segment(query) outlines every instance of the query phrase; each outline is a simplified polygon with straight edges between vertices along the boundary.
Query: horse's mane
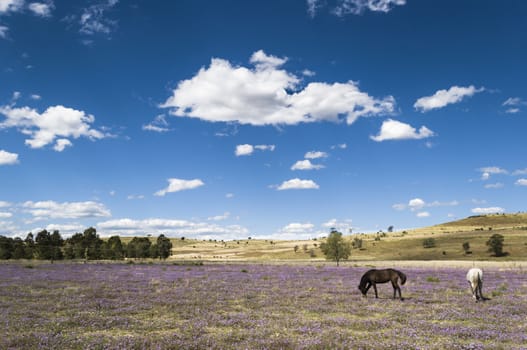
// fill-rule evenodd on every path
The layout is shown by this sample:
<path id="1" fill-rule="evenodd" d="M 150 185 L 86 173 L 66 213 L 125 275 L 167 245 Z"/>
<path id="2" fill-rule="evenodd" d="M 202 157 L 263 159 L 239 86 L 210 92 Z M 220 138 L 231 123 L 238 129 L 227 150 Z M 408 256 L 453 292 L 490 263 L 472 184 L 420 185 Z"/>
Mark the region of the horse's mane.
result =
<path id="1" fill-rule="evenodd" d="M 398 274 L 401 280 L 401 285 L 404 285 L 406 281 L 406 275 L 402 272 L 398 270 L 395 270 Z"/>

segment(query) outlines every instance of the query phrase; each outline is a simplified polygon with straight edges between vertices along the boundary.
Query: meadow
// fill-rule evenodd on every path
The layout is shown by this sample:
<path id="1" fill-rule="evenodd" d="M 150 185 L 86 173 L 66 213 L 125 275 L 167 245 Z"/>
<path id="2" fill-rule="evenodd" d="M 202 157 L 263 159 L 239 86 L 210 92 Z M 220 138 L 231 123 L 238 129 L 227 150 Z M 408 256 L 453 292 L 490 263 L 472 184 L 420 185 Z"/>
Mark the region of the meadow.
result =
<path id="1" fill-rule="evenodd" d="M 476 303 L 472 298 L 465 278 L 466 268 L 439 266 L 402 266 L 409 279 L 402 289 L 403 301 L 391 299 L 393 291 L 390 284 L 379 285 L 379 299 L 375 299 L 371 290 L 366 299 L 356 290 L 360 277 L 369 267 L 348 263 L 338 267 L 332 264 L 180 263 L 129 264 L 121 263 L 0 263 L 0 349 L 330 349 L 527 349 L 527 275 L 522 266 L 486 267 L 483 293 L 491 300 Z"/>

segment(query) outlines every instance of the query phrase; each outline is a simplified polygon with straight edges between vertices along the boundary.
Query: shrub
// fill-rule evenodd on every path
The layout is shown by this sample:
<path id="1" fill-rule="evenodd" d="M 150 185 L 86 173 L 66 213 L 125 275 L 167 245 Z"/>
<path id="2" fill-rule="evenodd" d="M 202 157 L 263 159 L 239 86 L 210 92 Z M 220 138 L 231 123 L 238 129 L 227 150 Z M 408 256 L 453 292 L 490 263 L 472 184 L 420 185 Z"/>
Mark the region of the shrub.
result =
<path id="1" fill-rule="evenodd" d="M 436 243 L 434 238 L 428 238 L 423 241 L 423 247 L 426 248 L 431 248 L 436 247 Z"/>

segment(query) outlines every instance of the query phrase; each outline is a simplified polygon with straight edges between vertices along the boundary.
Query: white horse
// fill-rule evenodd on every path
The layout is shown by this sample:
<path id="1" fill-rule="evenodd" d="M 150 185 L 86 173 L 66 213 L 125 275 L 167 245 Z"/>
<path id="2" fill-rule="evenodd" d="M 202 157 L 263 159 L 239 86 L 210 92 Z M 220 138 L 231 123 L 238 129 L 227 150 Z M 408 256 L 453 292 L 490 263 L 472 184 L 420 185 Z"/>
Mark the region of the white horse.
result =
<path id="1" fill-rule="evenodd" d="M 485 299 L 482 294 L 482 290 L 483 274 L 482 270 L 478 268 L 471 268 L 468 272 L 466 276 L 466 278 L 470 285 L 472 294 L 476 301 L 482 300 L 486 300 Z"/>

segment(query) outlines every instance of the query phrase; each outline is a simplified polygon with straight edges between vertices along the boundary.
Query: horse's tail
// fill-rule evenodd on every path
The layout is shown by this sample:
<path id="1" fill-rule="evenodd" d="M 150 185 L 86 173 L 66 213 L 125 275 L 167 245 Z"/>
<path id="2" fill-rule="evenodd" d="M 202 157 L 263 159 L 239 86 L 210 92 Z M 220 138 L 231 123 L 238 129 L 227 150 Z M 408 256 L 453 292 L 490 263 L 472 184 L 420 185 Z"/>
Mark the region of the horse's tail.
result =
<path id="1" fill-rule="evenodd" d="M 404 285 L 406 281 L 406 279 L 407 279 L 405 274 L 400 271 L 397 271 L 398 274 L 401 280 L 401 285 Z"/>

